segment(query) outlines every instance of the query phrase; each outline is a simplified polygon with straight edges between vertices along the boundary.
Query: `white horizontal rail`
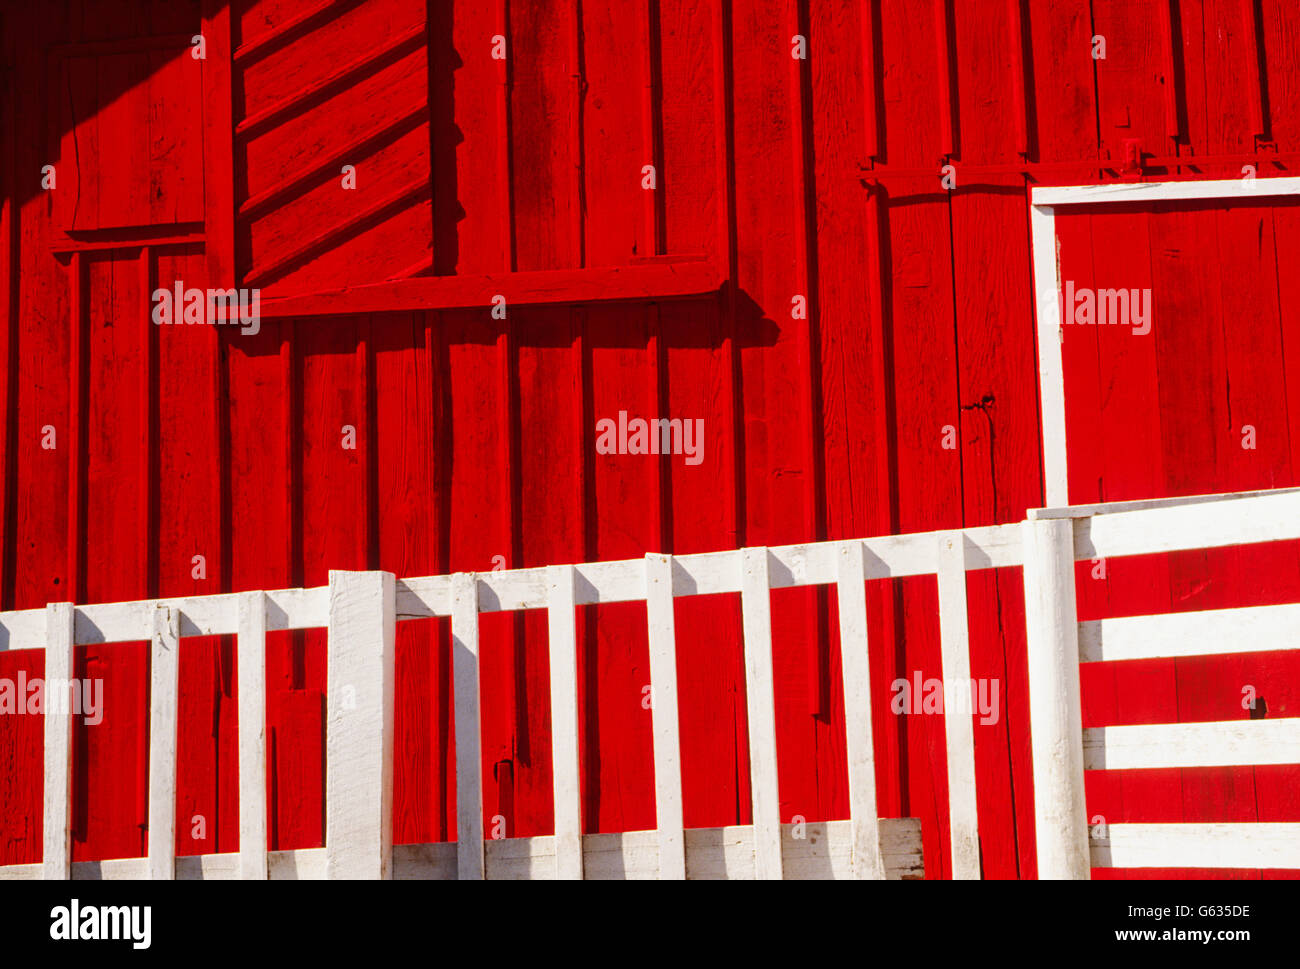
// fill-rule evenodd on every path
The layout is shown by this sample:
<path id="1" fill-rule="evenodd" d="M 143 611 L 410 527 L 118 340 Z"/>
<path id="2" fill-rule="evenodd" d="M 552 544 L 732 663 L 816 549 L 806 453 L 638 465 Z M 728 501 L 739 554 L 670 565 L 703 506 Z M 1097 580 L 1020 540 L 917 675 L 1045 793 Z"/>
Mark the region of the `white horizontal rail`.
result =
<path id="1" fill-rule="evenodd" d="M 1090 204 L 1192 200 L 1215 198 L 1242 198 L 1269 197 L 1300 193 L 1300 178 L 1294 177 L 1245 178 L 1151 182 L 1110 183 L 1084 186 L 1035 186 L 1030 193 L 1033 206 L 1057 206 L 1073 204 Z"/>
<path id="2" fill-rule="evenodd" d="M 148 613 L 156 603 L 180 610 L 182 637 L 237 634 L 239 593 L 75 606 L 75 642 L 79 645 L 133 642 L 151 637 Z M 867 580 L 935 573 L 934 544 L 941 532 L 862 538 Z M 644 559 L 574 564 L 576 605 L 645 601 Z M 547 568 L 535 568 L 473 573 L 478 587 L 479 613 L 548 608 Z M 673 556 L 673 597 L 740 592 L 740 550 Z M 837 582 L 836 541 L 768 548 L 771 589 Z M 266 591 L 266 631 L 319 628 L 328 625 L 329 587 Z M 453 575 L 399 579 L 396 590 L 397 621 L 453 615 Z M 1021 543 L 1017 524 L 965 529 L 965 559 L 967 570 L 1020 566 Z M 0 612 L 0 650 L 44 649 L 45 608 Z"/>
<path id="3" fill-rule="evenodd" d="M 1247 822 L 1243 823 L 1117 823 L 1106 826 L 1104 837 L 1091 837 L 1091 856 L 1094 867 L 1137 868 L 1300 868 L 1300 823 Z"/>
<path id="4" fill-rule="evenodd" d="M 1300 647 L 1300 603 L 1115 618 L 1079 623 L 1079 653 L 1081 662 L 1096 662 L 1256 652 Z"/>
<path id="5" fill-rule="evenodd" d="M 1300 492 L 1283 491 L 1240 498 L 1230 495 L 1216 501 L 1139 509 L 1075 520 L 1075 558 L 1085 559 L 1300 538 Z M 180 637 L 237 634 L 239 593 L 75 606 L 74 640 L 77 645 L 132 642 L 152 637 L 151 610 L 157 603 L 180 611 Z M 862 539 L 867 580 L 936 573 L 934 545 L 946 531 Z M 645 600 L 644 559 L 575 564 L 575 605 Z M 741 592 L 741 550 L 675 556 L 672 563 L 673 597 Z M 474 573 L 479 590 L 478 612 L 544 609 L 548 604 L 547 570 L 540 568 Z M 837 582 L 836 541 L 768 548 L 771 589 Z M 329 588 L 266 590 L 266 631 L 325 627 L 328 622 Z M 967 570 L 1021 566 L 1022 538 L 1018 524 L 964 529 L 963 559 Z M 452 615 L 452 575 L 407 578 L 396 583 L 397 621 Z M 0 651 L 45 648 L 45 608 L 0 612 Z M 1039 510 L 1038 518 L 1058 516 L 1061 508 Z"/>
<path id="6" fill-rule="evenodd" d="M 1300 718 L 1115 726 L 1083 730 L 1084 770 L 1203 767 L 1252 765 L 1300 764 Z"/>
<path id="7" fill-rule="evenodd" d="M 795 838 L 792 825 L 782 826 L 783 867 L 786 879 L 850 879 L 852 833 L 848 820 L 804 824 L 803 837 Z M 656 830 L 583 835 L 584 873 L 588 880 L 654 879 L 671 877 L 659 866 L 662 849 Z M 683 840 L 688 878 L 696 880 L 754 878 L 753 828 L 744 825 L 719 828 L 687 829 Z M 556 875 L 554 838 L 542 837 L 486 841 L 486 877 L 491 880 L 554 879 Z M 918 819 L 881 819 L 880 824 L 883 863 L 887 880 L 923 878 L 921 827 Z M 458 876 L 458 846 L 454 841 L 393 847 L 393 879 L 456 880 Z M 271 880 L 319 880 L 327 877 L 326 848 L 269 852 L 268 875 Z M 177 857 L 177 880 L 232 880 L 240 878 L 240 864 L 237 852 Z M 146 858 L 125 858 L 72 864 L 72 880 L 137 880 L 147 877 Z M 41 878 L 41 864 L 0 866 L 0 880 L 35 880 Z"/>
<path id="8" fill-rule="evenodd" d="M 1287 491 L 1248 498 L 1103 514 L 1074 521 L 1075 560 L 1081 560 L 1300 539 L 1300 492 Z"/>

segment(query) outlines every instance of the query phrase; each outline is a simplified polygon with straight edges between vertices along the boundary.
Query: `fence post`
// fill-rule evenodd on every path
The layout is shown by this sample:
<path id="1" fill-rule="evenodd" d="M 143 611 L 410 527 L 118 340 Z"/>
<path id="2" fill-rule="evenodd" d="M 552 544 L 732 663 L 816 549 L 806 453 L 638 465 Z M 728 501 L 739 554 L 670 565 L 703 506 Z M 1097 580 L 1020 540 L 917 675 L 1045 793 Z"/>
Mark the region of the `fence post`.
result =
<path id="1" fill-rule="evenodd" d="M 72 753 L 71 736 L 73 707 L 70 702 L 66 711 L 61 712 L 51 704 L 56 689 L 63 698 L 68 698 L 74 670 L 74 607 L 72 603 L 49 603 L 46 608 L 45 679 L 43 815 L 44 819 L 42 867 L 42 878 L 68 880 L 71 876 L 70 852 L 71 830 L 70 826 Z"/>
<path id="2" fill-rule="evenodd" d="M 486 875 L 482 796 L 480 695 L 479 684 L 479 591 L 476 573 L 455 573 L 452 578 L 452 633 L 457 801 L 457 877 L 461 880 L 483 880 Z"/>
<path id="3" fill-rule="evenodd" d="M 582 880 L 584 871 L 578 713 L 578 682 L 576 634 L 575 574 L 572 566 L 550 566 L 547 571 L 553 779 L 556 874 L 559 879 Z"/>
<path id="4" fill-rule="evenodd" d="M 143 609 L 151 621 L 150 702 L 150 723 L 148 765 L 148 846 L 147 867 L 149 879 L 173 879 L 175 875 L 175 850 L 179 669 L 179 609 L 158 603 L 146 603 Z"/>
<path id="5" fill-rule="evenodd" d="M 327 665 L 326 784 L 326 872 L 330 879 L 385 879 L 391 877 L 395 634 L 395 577 L 387 572 L 330 571 Z"/>
<path id="6" fill-rule="evenodd" d="M 238 745 L 240 845 L 239 864 L 240 878 L 263 880 L 268 877 L 267 858 L 267 826 L 265 684 L 266 599 L 264 591 L 240 592 L 237 602 Z"/>
<path id="7" fill-rule="evenodd" d="M 664 879 L 686 879 L 686 866 L 681 784 L 681 770 L 672 555 L 649 553 L 645 556 L 647 625 L 650 673 L 656 813 L 659 855 L 659 878 Z"/>
<path id="8" fill-rule="evenodd" d="M 779 797 L 771 626 L 770 577 L 767 547 L 741 549 L 741 590 L 751 785 L 755 879 L 783 879 L 783 847 Z"/>
<path id="9" fill-rule="evenodd" d="M 1091 876 L 1084 785 L 1073 531 L 1072 519 L 1031 519 L 1022 523 L 1024 547 L 1024 580 L 1028 657 L 1028 676 L 1038 870 L 1039 879 L 1087 879 Z"/>

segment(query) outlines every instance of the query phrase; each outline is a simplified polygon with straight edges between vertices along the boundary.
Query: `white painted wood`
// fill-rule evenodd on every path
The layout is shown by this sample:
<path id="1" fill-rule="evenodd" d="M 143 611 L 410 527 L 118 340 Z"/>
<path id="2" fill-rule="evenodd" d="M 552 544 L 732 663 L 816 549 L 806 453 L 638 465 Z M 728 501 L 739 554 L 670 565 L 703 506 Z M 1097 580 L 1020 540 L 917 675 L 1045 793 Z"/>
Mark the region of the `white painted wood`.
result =
<path id="1" fill-rule="evenodd" d="M 645 556 L 645 581 L 652 705 L 651 710 L 653 737 L 659 877 L 666 879 L 685 879 L 686 872 L 681 773 L 672 556 L 652 553 Z"/>
<path id="2" fill-rule="evenodd" d="M 1300 603 L 1116 618 L 1079 623 L 1080 662 L 1092 662 L 1256 652 L 1300 647 Z"/>
<path id="3" fill-rule="evenodd" d="M 944 710 L 949 810 L 949 829 L 954 880 L 978 880 L 981 875 L 976 789 L 966 577 L 962 531 L 955 531 L 939 538 L 937 579 L 942 668 L 944 687 Z"/>
<path id="4" fill-rule="evenodd" d="M 553 566 L 548 569 L 548 611 L 555 841 L 557 878 L 580 881 L 583 877 L 582 818 L 578 716 L 578 680 L 576 635 L 575 574 L 572 566 Z"/>
<path id="5" fill-rule="evenodd" d="M 761 879 L 782 879 L 781 828 L 777 762 L 768 552 L 766 548 L 747 548 L 742 551 L 741 588 L 751 786 L 754 827 L 755 877 Z"/>
<path id="6" fill-rule="evenodd" d="M 157 602 L 180 610 L 181 636 L 235 635 L 238 631 L 238 594 L 76 606 L 74 637 L 78 645 L 132 642 L 151 635 L 141 611 Z M 645 600 L 643 559 L 575 565 L 575 600 L 578 605 Z M 865 538 L 868 580 L 933 573 L 933 543 L 938 532 Z M 677 597 L 740 592 L 740 559 L 738 551 L 725 551 L 674 557 L 674 586 Z M 835 583 L 837 579 L 835 542 L 769 548 L 771 588 Z M 541 568 L 480 573 L 481 612 L 547 608 L 546 569 Z M 328 622 L 328 588 L 267 590 L 267 630 L 323 628 Z M 967 569 L 1002 568 L 1020 565 L 1021 548 L 1018 525 L 1001 525 L 967 529 Z M 452 615 L 451 575 L 407 578 L 398 583 L 398 621 Z M 0 613 L 0 651 L 15 649 L 44 649 L 45 623 L 44 608 Z"/>
<path id="7" fill-rule="evenodd" d="M 1162 498 L 1075 505 L 1027 510 L 1026 517 L 1033 520 L 1049 518 L 1084 518 L 1096 515 L 1106 515 L 1124 512 L 1238 500 L 1283 494 L 1300 493 L 1300 487 L 1251 491 L 1180 496 Z"/>
<path id="8" fill-rule="evenodd" d="M 1269 197 L 1300 193 L 1300 177 L 1287 177 L 1247 179 L 1236 177 L 1223 179 L 1153 182 L 1132 182 L 1097 184 L 1077 186 L 1034 186 L 1031 190 L 1031 203 L 1034 207 L 1085 204 Z"/>
<path id="9" fill-rule="evenodd" d="M 1281 493 L 1224 501 L 1100 515 L 1074 522 L 1076 559 L 1086 559 L 1300 539 L 1300 492 L 1288 491 Z"/>
<path id="10" fill-rule="evenodd" d="M 240 593 L 238 611 L 237 658 L 238 683 L 239 809 L 240 832 L 239 869 L 241 879 L 267 879 L 268 826 L 266 776 L 266 724 L 265 681 L 266 596 L 260 591 Z"/>
<path id="11" fill-rule="evenodd" d="M 1146 868 L 1300 868 L 1300 823 L 1120 823 L 1107 825 L 1104 837 L 1093 836 L 1091 840 L 1091 863 L 1097 867 Z"/>
<path id="12" fill-rule="evenodd" d="M 838 577 L 837 592 L 841 661 L 845 713 L 852 865 L 855 877 L 865 879 L 884 879 L 885 865 L 881 854 L 874 759 L 870 672 L 863 545 L 859 540 L 840 543 L 838 550 Z"/>
<path id="13" fill-rule="evenodd" d="M 1035 205 L 1030 208 L 1030 222 L 1035 294 L 1037 347 L 1046 503 L 1050 505 L 1068 505 L 1068 486 L 1064 379 L 1063 374 L 1059 267 L 1054 212 L 1050 207 Z"/>
<path id="14" fill-rule="evenodd" d="M 72 683 L 74 667 L 73 629 L 74 625 L 73 604 L 64 602 L 49 604 L 44 611 L 46 620 L 44 740 L 43 831 L 42 878 L 68 880 L 71 876 L 71 796 L 73 707 L 69 702 L 66 712 L 51 708 L 51 699 L 56 690 L 66 699 L 70 689 L 62 684 Z"/>
<path id="15" fill-rule="evenodd" d="M 1202 767 L 1254 765 L 1300 764 L 1300 718 L 1283 718 L 1274 720 L 1241 720 L 1218 722 L 1155 724 L 1093 728 L 1083 730 L 1085 770 Z"/>
<path id="16" fill-rule="evenodd" d="M 852 879 L 850 824 L 846 820 L 805 824 L 802 838 L 794 838 L 792 825 L 782 825 L 783 866 L 787 879 Z M 589 879 L 652 879 L 660 877 L 657 830 L 584 835 L 584 867 Z M 754 875 L 753 828 L 748 826 L 687 830 L 688 877 L 692 879 L 752 879 Z M 553 837 L 488 841 L 486 854 L 489 876 L 495 879 L 552 878 L 555 872 Z M 923 878 L 921 830 L 918 819 L 884 819 L 880 823 L 882 851 L 888 880 Z M 393 878 L 405 880 L 453 880 L 457 878 L 457 846 L 453 843 L 394 845 Z M 269 852 L 268 859 L 270 880 L 317 880 L 326 878 L 326 852 L 324 848 Z M 236 852 L 176 858 L 177 880 L 230 880 L 239 878 L 239 861 Z M 73 880 L 108 880 L 141 879 L 147 874 L 147 860 L 140 857 L 76 863 L 71 867 Z M 0 880 L 33 880 L 41 878 L 41 864 L 0 866 Z"/>
<path id="17" fill-rule="evenodd" d="M 1026 612 L 1029 699 L 1031 729 L 1037 852 L 1040 879 L 1086 879 L 1090 877 L 1085 807 L 1074 566 L 1071 523 L 1067 520 L 1024 521 L 1023 525 L 1025 548 L 1024 589 Z"/>
<path id="18" fill-rule="evenodd" d="M 327 682 L 325 844 L 328 877 L 339 879 L 385 879 L 391 877 L 395 650 L 395 578 L 391 573 L 375 571 L 331 571 L 327 647 Z"/>
<path id="19" fill-rule="evenodd" d="M 455 744 L 456 749 L 457 817 L 457 874 L 461 880 L 482 880 L 485 876 L 483 829 L 480 705 L 479 628 L 478 616 L 479 600 L 478 575 L 474 573 L 456 573 L 452 578 L 452 622 Z"/>
<path id="20" fill-rule="evenodd" d="M 175 818 L 176 802 L 179 669 L 179 611 L 159 603 L 146 612 L 152 619 L 150 678 L 150 721 L 148 767 L 148 838 L 147 877 L 151 879 L 173 879 L 175 875 Z"/>

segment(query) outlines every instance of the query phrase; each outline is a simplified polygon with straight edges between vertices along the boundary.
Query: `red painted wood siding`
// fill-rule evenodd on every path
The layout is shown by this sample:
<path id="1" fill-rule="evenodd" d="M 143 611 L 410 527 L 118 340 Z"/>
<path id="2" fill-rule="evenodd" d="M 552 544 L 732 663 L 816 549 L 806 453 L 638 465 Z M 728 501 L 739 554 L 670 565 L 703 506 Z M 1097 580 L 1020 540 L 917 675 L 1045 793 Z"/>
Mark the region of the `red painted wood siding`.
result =
<path id="1" fill-rule="evenodd" d="M 8 608 L 323 583 L 330 568 L 381 568 L 409 576 L 1016 521 L 1042 501 L 1025 177 L 1013 170 L 1029 159 L 1052 182 L 1092 182 L 1137 149 L 1157 175 L 1237 176 L 1249 160 L 1267 175 L 1300 153 L 1300 12 L 1291 0 L 1015 0 L 974 4 L 908 0 L 642 0 L 613 3 L 223 0 L 70 0 L 2 7 L 6 95 L 0 120 L 3 490 L 0 494 L 0 605 Z M 1300 292 L 1284 270 L 1243 291 L 1244 274 L 1295 261 L 1293 206 L 1233 213 L 1061 218 L 1063 251 L 1151 267 L 1171 295 L 1209 260 L 1234 310 L 1204 312 L 1220 290 L 1175 298 L 1217 338 L 1172 329 L 1148 344 L 1067 348 L 1074 500 L 1295 484 L 1300 470 Z M 922 818 L 927 873 L 948 875 L 943 718 L 891 714 L 885 687 L 896 677 L 940 675 L 934 581 L 918 578 L 869 588 L 880 812 Z M 585 814 L 590 831 L 654 824 L 643 607 L 585 607 L 579 620 Z M 1003 878 L 1035 874 L 1020 579 L 1010 572 L 971 577 L 972 675 L 1001 681 L 1002 717 L 974 729 L 984 874 Z M 773 595 L 782 820 L 844 817 L 847 803 L 833 590 L 788 590 Z M 739 601 L 723 597 L 678 602 L 685 812 L 689 827 L 749 821 Z M 551 832 L 545 618 L 492 615 L 483 617 L 484 811 L 513 837 Z M 76 730 L 74 859 L 137 855 L 145 849 L 146 653 L 140 644 L 79 649 L 79 670 L 106 679 L 104 723 Z M 545 305 L 510 304 L 506 321 L 453 297 L 417 309 L 265 321 L 255 337 L 216 327 L 153 328 L 147 293 L 170 283 L 262 286 L 266 299 L 403 280 L 462 277 L 481 293 L 515 272 L 563 272 Z M 425 621 L 399 626 L 395 837 L 400 843 L 455 838 L 448 628 Z M 237 848 L 234 642 L 211 638 L 182 643 L 178 849 L 183 855 Z M 271 634 L 267 689 L 273 848 L 322 843 L 324 631 Z M 1191 820 L 1297 820 L 1293 772 L 1185 771 L 1090 789 L 1090 807 L 1124 821 L 1149 800 Z M 1096 609 L 1125 612 L 1294 597 L 1300 564 L 1281 550 L 1271 585 L 1235 578 L 1240 552 L 1109 584 Z M 1228 715 L 1203 669 L 1178 663 L 1087 687 L 1095 723 Z M 0 717 L 0 863 L 36 861 L 40 853 L 40 718 Z M 619 413 L 703 419 L 705 461 L 596 454 L 594 422 Z M 691 294 L 600 303 L 562 297 L 615 284 L 606 272 L 702 259 L 723 283 Z M 1268 683 L 1268 703 L 1291 703 L 1295 666 L 1253 658 L 1229 675 Z M 1246 410 L 1262 430 L 1257 452 L 1202 446 Z M 0 676 L 41 670 L 40 656 L 0 652 Z M 945 192 L 937 170 L 951 156 L 959 188 Z M 56 165 L 57 189 L 39 187 L 44 164 Z M 657 190 L 642 190 L 642 166 L 656 166 Z M 808 37 L 808 59 L 791 57 L 793 36 Z M 356 191 L 341 188 L 343 164 L 356 166 Z M 203 33 L 207 58 L 192 59 L 189 39 Z M 507 60 L 491 58 L 494 35 L 505 37 Z"/>

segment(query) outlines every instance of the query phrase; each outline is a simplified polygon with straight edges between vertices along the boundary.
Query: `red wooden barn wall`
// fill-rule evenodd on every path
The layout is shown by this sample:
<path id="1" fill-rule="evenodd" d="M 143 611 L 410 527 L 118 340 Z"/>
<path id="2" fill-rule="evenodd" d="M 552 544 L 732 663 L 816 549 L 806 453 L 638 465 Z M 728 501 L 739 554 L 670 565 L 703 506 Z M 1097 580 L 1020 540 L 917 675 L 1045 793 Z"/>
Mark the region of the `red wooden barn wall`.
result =
<path id="1" fill-rule="evenodd" d="M 0 597 L 4 608 L 322 584 L 331 568 L 384 568 L 402 577 L 1017 521 L 1042 500 L 1024 161 L 1057 183 L 1111 178 L 1136 151 L 1154 174 L 1238 175 L 1244 162 L 1300 151 L 1300 12 L 1291 0 L 842 0 L 643 0 L 602 3 L 234 0 L 5 3 L 0 291 L 4 304 Z M 1264 209 L 1225 220 L 1183 214 L 1112 216 L 1062 218 L 1062 250 L 1085 263 L 1162 253 L 1170 293 L 1196 275 L 1195 256 L 1225 261 L 1220 280 L 1267 268 L 1255 236 L 1268 236 L 1276 298 L 1245 303 L 1264 344 L 1235 329 L 1212 350 L 1174 338 L 1140 348 L 1067 345 L 1074 500 L 1297 484 L 1300 401 L 1278 362 L 1295 360 L 1295 283 L 1275 267 L 1295 253 L 1294 209 Z M 580 648 L 586 826 L 593 831 L 652 827 L 653 802 L 643 606 L 585 607 Z M 885 686 L 897 676 L 941 675 L 932 578 L 871 587 L 880 813 L 922 818 L 927 873 L 948 873 L 943 717 L 892 715 Z M 819 820 L 847 813 L 834 591 L 787 590 L 773 594 L 782 816 Z M 971 576 L 973 675 L 1002 681 L 1003 716 L 975 732 L 984 874 L 1035 874 L 1020 582 L 1015 573 Z M 749 805 L 738 600 L 725 597 L 677 604 L 686 820 L 689 827 L 747 822 Z M 489 615 L 483 624 L 485 813 L 514 837 L 551 831 L 545 617 Z M 134 644 L 79 649 L 82 674 L 105 678 L 104 722 L 76 730 L 74 859 L 139 855 L 145 849 L 146 649 Z M 395 837 L 400 843 L 455 838 L 447 626 L 423 621 L 399 626 Z M 179 852 L 237 849 L 234 642 L 209 638 L 182 643 Z M 268 694 L 273 848 L 322 843 L 324 632 L 271 635 Z M 1296 820 L 1293 770 L 1178 771 L 1090 787 L 1090 807 L 1121 819 Z M 1112 576 L 1084 607 L 1122 612 L 1284 596 L 1300 585 L 1294 553 L 1282 552 L 1268 589 L 1222 576 L 1230 558 Z M 1158 665 L 1085 687 L 1093 723 L 1228 716 L 1210 697 L 1214 668 Z M 261 287 L 264 297 L 300 297 L 301 316 L 265 321 L 256 337 L 219 327 L 151 327 L 148 292 L 176 281 Z M 40 717 L 0 717 L 0 864 L 35 861 L 40 853 Z M 595 453 L 594 423 L 619 413 L 704 419 L 704 461 Z M 1203 392 L 1228 372 L 1233 390 L 1213 403 L 1228 421 L 1253 401 L 1272 442 L 1258 460 L 1192 438 L 1224 430 Z M 1269 680 L 1269 704 L 1286 711 L 1297 671 L 1276 659 L 1230 676 Z M 0 675 L 41 671 L 39 655 L 0 653 Z M 497 292 L 527 293 L 494 320 L 487 299 Z M 956 192 L 938 183 L 945 159 L 959 166 Z M 372 284 L 367 297 L 313 294 Z M 355 165 L 357 189 L 341 188 L 341 165 Z M 44 164 L 56 166 L 56 188 L 39 187 Z M 808 38 L 808 58 L 792 58 L 793 36 Z M 656 190 L 642 189 L 643 165 L 656 166 Z"/>

